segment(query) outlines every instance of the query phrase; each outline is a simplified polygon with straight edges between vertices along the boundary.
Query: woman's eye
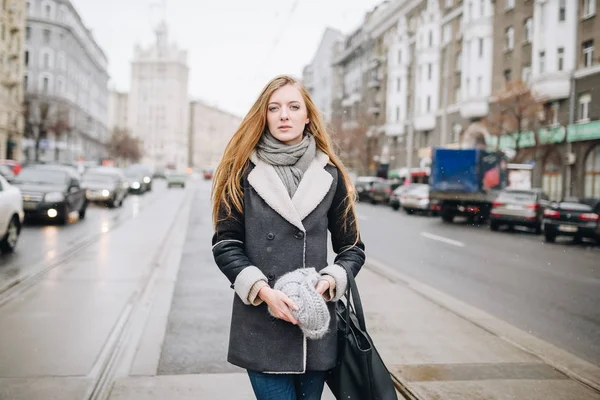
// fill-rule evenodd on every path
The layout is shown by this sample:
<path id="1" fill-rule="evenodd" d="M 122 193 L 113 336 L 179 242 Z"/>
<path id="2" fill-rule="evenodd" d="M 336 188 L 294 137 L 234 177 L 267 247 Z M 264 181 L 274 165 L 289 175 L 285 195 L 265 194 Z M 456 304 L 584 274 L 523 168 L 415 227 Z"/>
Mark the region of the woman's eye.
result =
<path id="1" fill-rule="evenodd" d="M 290 108 L 293 110 L 299 110 L 300 108 L 300 106 L 298 105 L 292 105 Z"/>
<path id="2" fill-rule="evenodd" d="M 272 112 L 277 111 L 278 107 L 274 106 L 270 107 L 269 106 L 269 111 Z"/>

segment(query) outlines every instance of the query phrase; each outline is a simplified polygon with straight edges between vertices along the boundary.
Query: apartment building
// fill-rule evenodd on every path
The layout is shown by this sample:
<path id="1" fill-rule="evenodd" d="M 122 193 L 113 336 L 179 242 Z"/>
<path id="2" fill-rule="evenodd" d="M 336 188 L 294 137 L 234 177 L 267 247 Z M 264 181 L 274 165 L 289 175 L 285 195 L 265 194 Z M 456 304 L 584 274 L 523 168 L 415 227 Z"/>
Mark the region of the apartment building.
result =
<path id="1" fill-rule="evenodd" d="M 0 139 L 0 159 L 15 159 L 20 160 L 23 129 L 22 107 L 23 101 L 23 82 L 24 58 L 23 45 L 25 33 L 26 7 L 24 0 L 11 0 L 0 3 Z"/>
<path id="2" fill-rule="evenodd" d="M 121 92 L 111 89 L 109 97 L 108 122 L 108 127 L 111 133 L 116 129 L 121 130 L 125 130 L 129 129 L 128 116 L 128 108 L 129 96 L 127 92 Z"/>
<path id="3" fill-rule="evenodd" d="M 343 36 L 341 32 L 331 28 L 327 28 L 324 33 L 317 50 L 310 64 L 303 69 L 303 84 L 311 94 L 313 100 L 320 111 L 325 122 L 330 123 L 332 118 L 333 76 L 334 70 L 332 66 L 334 51 L 336 43 L 343 40 Z"/>
<path id="4" fill-rule="evenodd" d="M 28 105 L 28 130 L 43 123 L 46 135 L 40 142 L 39 157 L 43 160 L 59 159 L 63 161 L 86 160 L 99 160 L 107 156 L 108 128 L 108 59 L 72 4 L 70 0 L 37 0 L 27 2 L 27 20 L 25 50 L 24 54 L 26 69 L 24 78 L 25 100 Z M 29 138 L 23 141 L 23 149 L 28 159 L 33 159 L 35 152 L 35 134 L 28 133 Z M 47 128 L 60 122 L 68 128 L 59 133 Z M 47 107 L 48 111 L 45 121 L 41 111 Z"/>

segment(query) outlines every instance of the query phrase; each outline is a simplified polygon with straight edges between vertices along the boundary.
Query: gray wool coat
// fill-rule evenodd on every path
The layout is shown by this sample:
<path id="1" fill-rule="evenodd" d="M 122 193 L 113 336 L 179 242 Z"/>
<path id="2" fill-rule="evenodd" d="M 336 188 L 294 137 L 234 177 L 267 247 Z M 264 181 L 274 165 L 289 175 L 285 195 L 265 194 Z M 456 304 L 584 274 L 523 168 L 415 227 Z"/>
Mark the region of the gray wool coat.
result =
<path id="1" fill-rule="evenodd" d="M 307 371 L 327 371 L 335 366 L 337 355 L 337 339 L 334 302 L 343 296 L 347 285 L 345 265 L 356 275 L 365 261 L 364 246 L 356 229 L 352 228 L 353 217 L 349 217 L 344 227 L 343 213 L 347 189 L 336 167 L 330 164 L 327 154 L 317 151 L 316 157 L 305 173 L 292 200 L 274 168 L 253 156 L 243 177 L 244 199 L 243 214 L 233 210 L 229 217 L 221 206 L 213 240 L 213 255 L 218 266 L 230 281 L 235 291 L 230 331 L 228 361 L 242 368 L 267 373 L 303 373 Z M 252 286 L 261 279 L 272 286 L 280 276 L 295 269 L 311 267 L 336 279 L 335 297 L 328 304 L 331 320 L 329 332 L 320 340 L 306 339 L 299 327 L 271 316 L 265 303 L 255 306 L 250 304 L 248 297 Z M 327 263 L 327 243 L 328 229 L 331 233 L 332 246 L 337 255 L 332 266 Z"/>

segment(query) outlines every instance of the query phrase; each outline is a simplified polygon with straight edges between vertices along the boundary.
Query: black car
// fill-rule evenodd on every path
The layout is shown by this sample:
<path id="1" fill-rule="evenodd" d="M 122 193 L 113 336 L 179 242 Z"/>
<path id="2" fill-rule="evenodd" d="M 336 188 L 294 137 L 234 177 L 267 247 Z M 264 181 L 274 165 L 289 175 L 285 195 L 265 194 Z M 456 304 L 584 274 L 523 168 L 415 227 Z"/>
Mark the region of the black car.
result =
<path id="1" fill-rule="evenodd" d="M 77 211 L 80 219 L 85 218 L 88 203 L 87 202 L 85 189 L 80 186 L 80 176 L 73 167 L 45 164 L 25 166 L 14 180 L 14 185 L 21 190 L 25 215 L 28 218 L 40 218 L 58 221 L 61 224 L 67 224 L 70 211 Z"/>
<path id="2" fill-rule="evenodd" d="M 558 236 L 568 236 L 573 237 L 577 241 L 587 238 L 593 239 L 600 243 L 600 200 L 596 199 L 576 202 L 572 201 L 553 202 L 544 210 L 543 225 L 544 234 L 546 242 L 554 242 Z"/>
<path id="3" fill-rule="evenodd" d="M 355 190 L 358 196 L 358 201 L 371 201 L 371 192 L 370 194 L 371 189 L 376 182 L 381 182 L 385 181 L 382 178 L 369 176 L 362 176 L 357 178 L 357 180 L 354 185 L 355 186 Z"/>
<path id="4" fill-rule="evenodd" d="M 82 178 L 81 186 L 86 190 L 86 194 L 87 200 L 91 202 L 105 204 L 111 208 L 120 207 L 128 193 L 129 185 L 124 174 L 120 169 L 108 167 L 89 168 L 85 173 Z"/>
<path id="5" fill-rule="evenodd" d="M 129 167 L 124 170 L 125 176 L 129 183 L 129 193 L 142 194 L 151 190 L 152 180 L 148 175 L 147 171 L 141 168 L 135 167 Z"/>

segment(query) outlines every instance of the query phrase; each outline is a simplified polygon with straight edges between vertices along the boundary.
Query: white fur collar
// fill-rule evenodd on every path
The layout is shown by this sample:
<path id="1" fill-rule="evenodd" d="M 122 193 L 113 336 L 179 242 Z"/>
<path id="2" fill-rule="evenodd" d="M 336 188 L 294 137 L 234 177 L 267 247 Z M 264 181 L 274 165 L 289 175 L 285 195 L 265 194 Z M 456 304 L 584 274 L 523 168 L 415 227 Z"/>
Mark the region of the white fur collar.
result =
<path id="1" fill-rule="evenodd" d="M 315 158 L 304 174 L 294 195 L 291 200 L 283 183 L 272 166 L 259 159 L 253 151 L 250 159 L 256 165 L 248 176 L 249 183 L 269 206 L 286 220 L 300 230 L 305 231 L 302 221 L 320 204 L 329 190 L 334 178 L 324 169 L 329 161 L 329 157 L 318 149 Z"/>

